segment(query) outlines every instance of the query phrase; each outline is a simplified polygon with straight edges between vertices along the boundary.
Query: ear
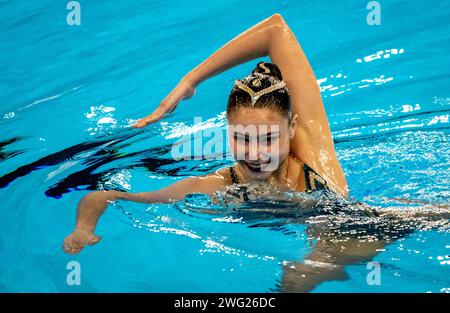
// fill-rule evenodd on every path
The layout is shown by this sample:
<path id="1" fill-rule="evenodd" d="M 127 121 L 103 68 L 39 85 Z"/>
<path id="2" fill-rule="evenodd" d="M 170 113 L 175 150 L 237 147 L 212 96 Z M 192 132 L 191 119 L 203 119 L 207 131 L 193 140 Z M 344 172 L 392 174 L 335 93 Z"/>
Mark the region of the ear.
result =
<path id="1" fill-rule="evenodd" d="M 291 120 L 289 128 L 290 135 L 290 139 L 292 139 L 294 137 L 297 127 L 298 118 L 298 114 L 294 114 L 294 115 Z"/>

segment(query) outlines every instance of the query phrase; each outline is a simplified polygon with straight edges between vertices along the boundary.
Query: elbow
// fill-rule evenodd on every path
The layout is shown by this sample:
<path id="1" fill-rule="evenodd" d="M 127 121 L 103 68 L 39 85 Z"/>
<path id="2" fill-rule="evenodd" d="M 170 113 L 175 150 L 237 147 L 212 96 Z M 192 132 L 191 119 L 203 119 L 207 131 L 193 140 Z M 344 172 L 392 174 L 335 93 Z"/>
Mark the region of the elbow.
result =
<path id="1" fill-rule="evenodd" d="M 268 18 L 269 22 L 269 47 L 267 52 L 270 56 L 272 47 L 277 45 L 281 42 L 287 42 L 289 45 L 293 41 L 295 41 L 295 38 L 289 27 L 280 13 L 276 13 Z"/>
<path id="2" fill-rule="evenodd" d="M 269 18 L 274 25 L 279 26 L 285 26 L 286 24 L 285 20 L 284 19 L 281 14 L 277 13 L 275 13 Z"/>
<path id="3" fill-rule="evenodd" d="M 290 30 L 289 27 L 282 16 L 278 13 L 276 13 L 269 18 L 271 27 L 270 26 L 271 32 L 271 36 L 275 38 L 285 38 L 290 34 Z"/>

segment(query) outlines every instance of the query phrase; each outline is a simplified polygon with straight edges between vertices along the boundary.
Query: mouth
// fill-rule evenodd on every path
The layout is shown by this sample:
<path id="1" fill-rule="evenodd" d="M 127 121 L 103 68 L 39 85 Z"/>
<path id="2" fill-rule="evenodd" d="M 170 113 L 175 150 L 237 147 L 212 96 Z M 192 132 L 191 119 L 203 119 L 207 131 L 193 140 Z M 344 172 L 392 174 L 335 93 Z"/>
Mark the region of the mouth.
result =
<path id="1" fill-rule="evenodd" d="M 245 164 L 251 171 L 256 172 L 261 172 L 263 167 L 271 162 L 269 161 L 271 160 L 264 162 L 248 162 L 244 161 Z"/>

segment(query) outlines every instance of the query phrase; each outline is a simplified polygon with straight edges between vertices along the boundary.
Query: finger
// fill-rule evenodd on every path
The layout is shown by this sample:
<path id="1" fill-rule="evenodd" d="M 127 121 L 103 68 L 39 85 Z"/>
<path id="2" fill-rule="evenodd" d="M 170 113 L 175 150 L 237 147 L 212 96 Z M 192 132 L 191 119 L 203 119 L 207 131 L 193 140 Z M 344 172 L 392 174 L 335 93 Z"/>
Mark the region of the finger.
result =
<path id="1" fill-rule="evenodd" d="M 63 245 L 62 250 L 66 253 L 68 253 L 68 247 L 64 246 Z"/>
<path id="2" fill-rule="evenodd" d="M 98 236 L 93 236 L 95 237 L 91 239 L 88 244 L 92 246 L 93 245 L 97 244 L 100 240 L 101 242 L 102 237 Z"/>
<path id="3" fill-rule="evenodd" d="M 83 248 L 74 248 L 74 247 L 70 249 L 68 253 L 72 255 L 79 253 L 82 249 Z"/>
<path id="4" fill-rule="evenodd" d="M 148 123 L 143 121 L 139 122 L 133 125 L 133 128 L 142 128 L 148 125 Z"/>
<path id="5" fill-rule="evenodd" d="M 162 118 L 162 115 L 158 116 L 154 116 L 153 114 L 150 116 L 139 120 L 132 126 L 135 128 L 140 128 L 144 127 L 148 125 L 156 122 Z"/>
<path id="6" fill-rule="evenodd" d="M 141 128 L 158 121 L 166 114 L 171 112 L 176 108 L 177 104 L 178 103 L 171 103 L 167 101 L 163 101 L 156 110 L 146 117 L 137 121 L 133 126 L 135 128 Z"/>
<path id="7" fill-rule="evenodd" d="M 73 254 L 74 249 L 75 251 L 74 247 L 70 246 L 64 246 L 63 248 L 64 252 L 69 254 Z"/>
<path id="8" fill-rule="evenodd" d="M 72 249 L 70 246 L 69 249 L 68 247 L 66 251 L 65 249 L 66 253 L 71 254 L 73 254 Z"/>
<path id="9" fill-rule="evenodd" d="M 137 121 L 133 127 L 138 128 L 144 127 L 150 124 L 155 122 L 157 120 L 157 116 L 155 116 L 155 113 L 152 113 L 152 114 L 148 116 Z"/>
<path id="10" fill-rule="evenodd" d="M 70 254 L 75 254 L 82 250 L 83 246 L 79 241 L 71 239 L 69 235 L 64 241 L 62 249 L 67 253 Z"/>
<path id="11" fill-rule="evenodd" d="M 79 252 L 83 249 L 83 245 L 79 244 L 74 244 L 70 246 L 68 250 L 68 253 L 73 254 L 75 254 Z"/>
<path id="12" fill-rule="evenodd" d="M 70 240 L 69 238 L 66 238 L 63 243 L 62 248 L 66 253 L 70 248 L 71 246 Z"/>

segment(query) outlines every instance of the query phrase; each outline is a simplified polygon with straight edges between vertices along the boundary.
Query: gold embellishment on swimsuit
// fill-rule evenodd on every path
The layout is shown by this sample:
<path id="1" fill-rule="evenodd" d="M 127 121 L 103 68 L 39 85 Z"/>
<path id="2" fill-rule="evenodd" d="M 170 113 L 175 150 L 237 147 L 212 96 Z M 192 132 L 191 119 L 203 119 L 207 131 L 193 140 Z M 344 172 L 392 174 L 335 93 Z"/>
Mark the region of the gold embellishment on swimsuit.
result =
<path id="1" fill-rule="evenodd" d="M 242 90 L 247 92 L 250 95 L 252 103 L 252 106 L 254 106 L 257 100 L 262 96 L 273 91 L 284 88 L 286 85 L 284 81 L 282 81 L 276 84 L 264 89 L 257 92 L 255 92 L 250 88 L 238 80 L 235 80 L 235 85 Z"/>

